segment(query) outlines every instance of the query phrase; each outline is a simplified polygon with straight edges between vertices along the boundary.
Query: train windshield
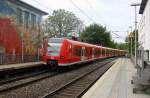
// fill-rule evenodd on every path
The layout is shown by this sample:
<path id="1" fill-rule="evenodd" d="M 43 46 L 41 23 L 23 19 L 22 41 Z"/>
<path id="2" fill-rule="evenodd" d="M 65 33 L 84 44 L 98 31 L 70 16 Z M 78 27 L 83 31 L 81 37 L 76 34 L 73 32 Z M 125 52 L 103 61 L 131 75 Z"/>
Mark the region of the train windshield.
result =
<path id="1" fill-rule="evenodd" d="M 62 45 L 63 41 L 63 38 L 51 38 L 48 40 L 48 44 L 47 53 L 49 56 L 59 56 L 60 54 L 60 49 Z"/>
<path id="2" fill-rule="evenodd" d="M 60 54 L 60 49 L 62 45 L 63 44 L 53 44 L 49 43 L 48 46 L 47 50 L 47 54 L 50 56 L 59 56 Z"/>

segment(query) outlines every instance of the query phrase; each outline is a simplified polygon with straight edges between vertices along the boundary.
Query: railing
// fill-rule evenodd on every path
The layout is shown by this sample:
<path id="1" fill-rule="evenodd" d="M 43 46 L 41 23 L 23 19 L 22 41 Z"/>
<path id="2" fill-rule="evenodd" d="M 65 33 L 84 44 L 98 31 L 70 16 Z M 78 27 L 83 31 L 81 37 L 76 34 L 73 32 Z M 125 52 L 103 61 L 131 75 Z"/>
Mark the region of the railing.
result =
<path id="1" fill-rule="evenodd" d="M 0 65 L 9 64 L 14 64 L 21 63 L 34 62 L 42 61 L 42 56 L 39 57 L 35 55 L 25 55 L 24 54 L 23 59 L 21 55 L 14 55 L 10 54 L 4 55 L 0 54 Z"/>

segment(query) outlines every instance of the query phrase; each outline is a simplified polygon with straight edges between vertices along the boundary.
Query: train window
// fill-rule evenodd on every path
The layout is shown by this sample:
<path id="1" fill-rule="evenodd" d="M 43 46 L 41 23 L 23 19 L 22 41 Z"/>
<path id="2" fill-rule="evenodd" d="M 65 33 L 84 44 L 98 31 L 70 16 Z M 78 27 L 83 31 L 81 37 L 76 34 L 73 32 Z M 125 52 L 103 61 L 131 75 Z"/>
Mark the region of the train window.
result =
<path id="1" fill-rule="evenodd" d="M 1 46 L 0 47 L 0 54 L 4 54 L 5 52 L 5 48 Z"/>
<path id="2" fill-rule="evenodd" d="M 106 48 L 106 56 L 108 54 L 108 50 Z"/>
<path id="3" fill-rule="evenodd" d="M 107 56 L 109 54 L 109 50 L 107 48 L 107 54 L 106 52 Z"/>
<path id="4" fill-rule="evenodd" d="M 99 54 L 99 50 L 97 48 L 97 57 Z"/>
<path id="5" fill-rule="evenodd" d="M 111 50 L 109 50 L 109 56 L 111 54 Z"/>
<path id="6" fill-rule="evenodd" d="M 100 55 L 100 48 L 98 51 L 98 55 Z"/>
<path id="7" fill-rule="evenodd" d="M 81 57 L 82 55 L 83 57 L 86 56 L 86 51 L 85 47 L 82 47 Z"/>
<path id="8" fill-rule="evenodd" d="M 79 48 L 78 51 L 78 56 L 81 56 L 81 48 Z"/>
<path id="9" fill-rule="evenodd" d="M 95 51 L 94 55 L 97 56 L 97 49 L 95 49 Z"/>
<path id="10" fill-rule="evenodd" d="M 81 48 L 76 48 L 74 51 L 74 55 L 77 56 L 81 56 Z"/>
<path id="11" fill-rule="evenodd" d="M 98 55 L 101 55 L 101 48 L 99 51 L 100 54 Z"/>
<path id="12" fill-rule="evenodd" d="M 96 57 L 96 48 L 94 54 Z"/>
<path id="13" fill-rule="evenodd" d="M 102 50 L 102 55 L 104 55 L 105 54 L 105 50 L 103 48 Z"/>
<path id="14" fill-rule="evenodd" d="M 51 38 L 47 41 L 50 43 L 62 43 L 64 39 L 62 38 Z"/>
<path id="15" fill-rule="evenodd" d="M 61 44 L 55 45 L 48 44 L 47 53 L 48 55 L 53 56 L 59 56 L 60 54 L 60 50 Z"/>
<path id="16" fill-rule="evenodd" d="M 92 49 L 90 49 L 90 56 L 92 56 Z"/>
<path id="17" fill-rule="evenodd" d="M 115 50 L 113 50 L 113 55 L 115 55 Z"/>
<path id="18" fill-rule="evenodd" d="M 92 48 L 92 58 L 94 58 L 95 48 Z"/>
<path id="19" fill-rule="evenodd" d="M 97 56 L 97 48 L 95 51 L 95 55 Z"/>

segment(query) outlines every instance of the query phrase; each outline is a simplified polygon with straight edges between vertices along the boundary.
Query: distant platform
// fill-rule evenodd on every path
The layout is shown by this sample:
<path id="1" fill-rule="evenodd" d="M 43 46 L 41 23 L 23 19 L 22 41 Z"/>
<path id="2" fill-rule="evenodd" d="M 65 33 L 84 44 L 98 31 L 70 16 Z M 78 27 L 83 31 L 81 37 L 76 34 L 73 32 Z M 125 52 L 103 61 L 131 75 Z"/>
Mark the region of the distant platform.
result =
<path id="1" fill-rule="evenodd" d="M 40 66 L 44 63 L 42 62 L 30 62 L 28 63 L 13 64 L 5 65 L 0 65 L 0 72 L 5 71 L 13 70 L 16 69 L 20 69 L 33 67 Z"/>
<path id="2" fill-rule="evenodd" d="M 98 80 L 87 92 L 87 93 L 84 94 L 82 98 L 150 98 L 150 95 L 142 94 L 134 94 L 133 91 L 133 85 L 131 84 L 132 76 L 135 74 L 136 70 L 134 67 L 134 66 L 130 59 L 126 58 L 119 58 L 115 64 Z"/>

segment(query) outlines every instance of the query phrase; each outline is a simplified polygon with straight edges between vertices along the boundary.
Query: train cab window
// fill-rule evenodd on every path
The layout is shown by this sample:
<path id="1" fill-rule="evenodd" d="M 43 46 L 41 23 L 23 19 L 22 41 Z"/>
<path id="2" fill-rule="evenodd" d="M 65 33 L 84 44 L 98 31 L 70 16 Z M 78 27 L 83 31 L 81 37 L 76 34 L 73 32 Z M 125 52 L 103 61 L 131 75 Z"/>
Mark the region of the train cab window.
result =
<path id="1" fill-rule="evenodd" d="M 60 49 L 62 45 L 63 39 L 64 38 L 50 38 L 49 40 L 48 38 L 48 43 L 47 54 L 51 56 L 59 56 L 60 54 Z"/>
<path id="2" fill-rule="evenodd" d="M 47 53 L 48 55 L 53 56 L 59 56 L 60 54 L 60 52 L 61 44 L 48 44 Z"/>

